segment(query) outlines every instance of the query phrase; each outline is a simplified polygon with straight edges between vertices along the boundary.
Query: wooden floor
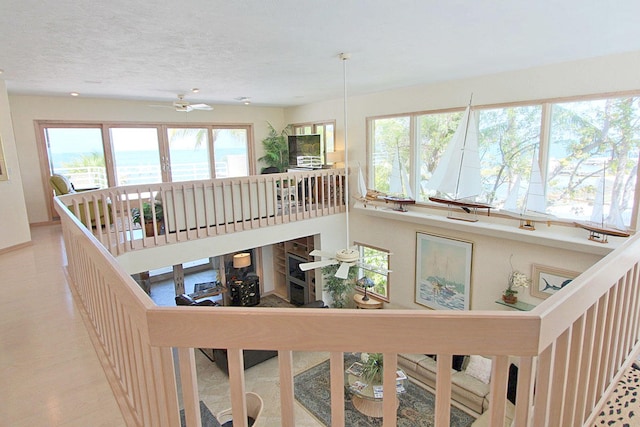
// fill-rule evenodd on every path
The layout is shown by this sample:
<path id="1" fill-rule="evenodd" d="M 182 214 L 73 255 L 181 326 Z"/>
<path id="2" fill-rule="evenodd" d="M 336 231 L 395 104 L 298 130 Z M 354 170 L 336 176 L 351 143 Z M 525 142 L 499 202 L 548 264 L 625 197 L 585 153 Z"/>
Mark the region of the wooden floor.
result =
<path id="1" fill-rule="evenodd" d="M 0 255 L 0 285 L 4 291 L 0 306 L 0 427 L 65 426 L 119 427 L 125 425 L 65 280 L 63 268 L 66 264 L 60 226 L 32 227 L 32 245 Z M 272 359 L 247 371 L 247 388 L 266 397 L 262 426 L 279 426 L 279 403 L 277 390 L 277 359 Z M 229 406 L 227 394 L 228 380 L 201 352 L 196 352 L 198 372 L 201 397 L 214 413 Z M 325 359 L 327 354 L 295 354 L 296 373 L 307 369 Z M 296 422 L 301 426 L 316 426 L 320 425 L 300 405 L 296 405 Z"/>

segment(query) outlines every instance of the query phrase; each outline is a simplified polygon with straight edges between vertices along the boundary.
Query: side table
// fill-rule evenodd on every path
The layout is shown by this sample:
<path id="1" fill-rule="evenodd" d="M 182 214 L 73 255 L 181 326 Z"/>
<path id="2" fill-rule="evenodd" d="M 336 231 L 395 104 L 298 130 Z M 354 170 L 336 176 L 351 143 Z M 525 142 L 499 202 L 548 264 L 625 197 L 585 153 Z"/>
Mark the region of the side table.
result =
<path id="1" fill-rule="evenodd" d="M 373 299 L 374 298 L 369 297 L 369 299 L 365 301 L 363 299 L 364 296 L 362 294 L 356 293 L 353 298 L 355 304 L 357 308 L 362 309 L 380 309 L 383 307 L 383 303 L 381 301 Z"/>

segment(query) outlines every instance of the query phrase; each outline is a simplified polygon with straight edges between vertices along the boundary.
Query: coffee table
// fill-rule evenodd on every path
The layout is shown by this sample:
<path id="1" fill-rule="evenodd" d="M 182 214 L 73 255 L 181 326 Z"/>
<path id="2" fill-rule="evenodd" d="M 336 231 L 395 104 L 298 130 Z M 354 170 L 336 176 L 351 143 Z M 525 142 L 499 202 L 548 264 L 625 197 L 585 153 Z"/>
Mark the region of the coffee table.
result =
<path id="1" fill-rule="evenodd" d="M 383 416 L 383 404 L 382 385 L 375 382 L 368 384 L 366 379 L 361 375 L 357 375 L 351 372 L 358 371 L 353 369 L 353 364 L 345 371 L 345 386 L 348 392 L 350 392 L 353 405 L 358 411 L 367 416 L 379 418 Z M 406 384 L 407 376 L 402 370 L 398 370 L 396 385 L 396 393 L 393 397 L 397 409 L 399 405 L 399 401 L 396 394 L 406 392 Z"/>

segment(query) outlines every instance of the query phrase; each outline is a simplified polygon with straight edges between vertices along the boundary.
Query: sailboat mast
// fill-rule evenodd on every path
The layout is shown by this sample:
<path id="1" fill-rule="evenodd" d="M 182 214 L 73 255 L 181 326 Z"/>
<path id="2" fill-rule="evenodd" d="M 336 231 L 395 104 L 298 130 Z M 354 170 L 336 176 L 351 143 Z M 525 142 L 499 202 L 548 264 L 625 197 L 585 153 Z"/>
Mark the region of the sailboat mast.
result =
<path id="1" fill-rule="evenodd" d="M 455 199 L 458 199 L 460 181 L 462 173 L 462 169 L 464 162 L 464 158 L 468 132 L 469 126 L 469 120 L 471 113 L 471 106 L 473 94 L 471 95 L 468 107 L 468 112 L 467 119 L 464 136 L 463 140 L 462 153 L 460 161 L 457 179 L 456 184 L 456 188 L 454 196 Z"/>

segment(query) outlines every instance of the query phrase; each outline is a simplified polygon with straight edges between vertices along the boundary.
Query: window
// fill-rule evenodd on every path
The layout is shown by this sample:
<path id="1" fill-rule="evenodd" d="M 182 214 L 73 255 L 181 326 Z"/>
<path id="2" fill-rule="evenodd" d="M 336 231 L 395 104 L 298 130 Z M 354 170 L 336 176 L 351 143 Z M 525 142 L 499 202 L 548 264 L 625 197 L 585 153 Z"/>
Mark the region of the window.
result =
<path id="1" fill-rule="evenodd" d="M 377 298 L 389 303 L 389 282 L 388 278 L 389 262 L 389 251 L 357 243 L 356 244 L 360 253 L 361 262 L 358 271 L 358 279 L 366 277 L 372 280 L 374 284 L 373 287 L 367 290 L 368 293 L 373 295 Z M 356 286 L 357 291 L 365 292 L 362 287 Z"/>
<path id="2" fill-rule="evenodd" d="M 117 186 L 243 176 L 250 175 L 253 166 L 249 161 L 252 152 L 251 125 L 206 125 L 194 126 L 157 124 L 95 123 L 91 124 L 48 122 L 37 122 L 41 147 L 40 152 L 43 177 L 55 172 L 67 176 L 76 188 L 81 188 Z M 49 199 L 50 214 L 53 218 L 54 212 Z"/>
<path id="3" fill-rule="evenodd" d="M 565 218 L 603 223 L 620 228 L 630 225 L 635 191 L 640 143 L 640 97 L 622 97 L 616 98 L 552 104 L 547 182 L 547 199 L 550 210 L 554 215 Z"/>
<path id="4" fill-rule="evenodd" d="M 76 188 L 106 188 L 108 184 L 102 138 L 102 132 L 100 127 L 68 127 L 62 128 L 53 126 L 44 129 L 44 140 L 50 167 L 45 176 L 55 173 L 75 177 L 72 181 Z"/>
<path id="5" fill-rule="evenodd" d="M 640 148 L 640 97 L 623 96 L 610 98 L 584 100 L 572 102 L 533 102 L 528 105 L 477 108 L 479 133 L 478 145 L 480 157 L 483 192 L 478 199 L 497 208 L 520 210 L 525 203 L 526 195 L 535 161 L 546 185 L 547 213 L 566 220 L 590 220 L 624 228 L 631 225 Z M 428 203 L 428 197 L 435 192 L 428 187 L 429 180 L 458 125 L 462 109 L 455 111 L 438 111 L 369 119 L 369 178 L 375 189 L 390 194 L 401 194 L 415 197 L 417 202 Z M 416 159 L 415 165 L 411 164 L 412 157 Z"/>

